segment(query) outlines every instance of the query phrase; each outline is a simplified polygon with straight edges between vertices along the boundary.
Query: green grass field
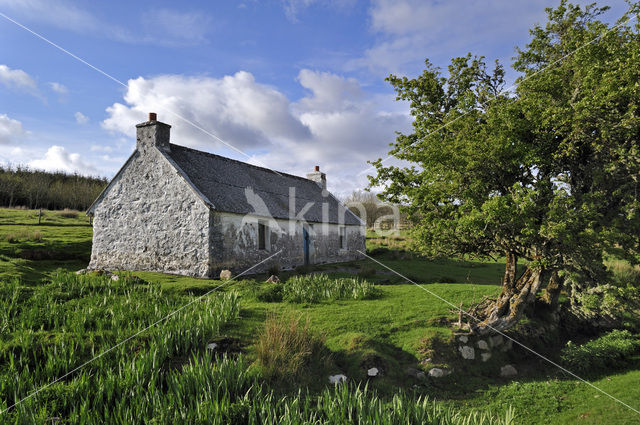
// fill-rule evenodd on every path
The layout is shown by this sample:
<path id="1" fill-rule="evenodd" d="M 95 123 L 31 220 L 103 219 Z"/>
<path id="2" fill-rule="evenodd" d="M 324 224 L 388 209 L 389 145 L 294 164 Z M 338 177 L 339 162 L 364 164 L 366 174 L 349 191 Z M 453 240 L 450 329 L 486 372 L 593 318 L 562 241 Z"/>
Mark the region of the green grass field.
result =
<path id="1" fill-rule="evenodd" d="M 274 286 L 264 283 L 265 275 L 234 282 L 186 308 L 180 314 L 127 342 L 85 369 L 53 385 L 6 414 L 0 415 L 0 423 L 42 423 L 50 417 L 62 417 L 64 423 L 145 423 L 153 416 L 157 423 L 208 423 L 213 414 L 225 419 L 219 423 L 283 422 L 290 423 L 342 423 L 346 416 L 331 416 L 317 406 L 339 406 L 347 400 L 360 400 L 355 414 L 366 423 L 398 423 L 389 414 L 399 402 L 416 422 L 461 424 L 467 414 L 470 423 L 502 423 L 513 407 L 516 424 L 550 423 L 621 424 L 640 423 L 639 415 L 575 379 L 570 379 L 546 363 L 527 358 L 516 381 L 496 377 L 497 363 L 476 369 L 454 364 L 455 373 L 439 380 L 420 380 L 406 376 L 406 368 L 427 369 L 441 360 L 424 361 L 433 341 L 448 341 L 457 313 L 430 292 L 463 307 L 498 293 L 503 264 L 490 261 L 427 260 L 405 250 L 405 234 L 391 238 L 369 238 L 368 248 L 378 260 L 422 285 L 412 285 L 369 260 L 315 268 L 333 278 L 360 276 L 375 285 L 376 295 L 370 299 L 318 300 L 314 302 L 293 302 L 265 297 Z M 117 283 L 106 277 L 79 277 L 64 272 L 85 268 L 90 255 L 91 229 L 85 216 L 46 211 L 39 226 L 37 211 L 0 209 L 0 290 L 2 297 L 0 320 L 0 410 L 114 344 L 137 332 L 178 306 L 194 300 L 219 285 L 219 281 L 143 272 L 123 274 Z M 311 367 L 305 385 L 311 396 L 301 395 L 295 385 L 262 382 L 256 363 L 255 348 L 268 318 L 276 313 L 304 318 L 330 351 L 330 364 L 322 376 Z M 601 372 L 589 377 L 590 382 L 637 409 L 640 405 L 640 375 L 633 361 L 622 369 Z M 214 359 L 205 347 L 211 340 L 230 344 L 241 357 L 224 361 Z M 351 383 L 347 393 L 332 390 L 325 373 L 345 373 Z M 367 380 L 366 368 L 375 366 L 383 371 L 382 376 Z M 351 385 L 367 385 L 367 393 L 360 393 Z M 494 419 L 478 416 L 478 412 L 490 413 Z M 288 271 L 280 276 L 284 281 L 294 273 Z M 304 407 L 312 399 L 317 407 Z M 100 420 L 90 420 L 92 410 Z M 298 411 L 297 419 L 286 416 Z M 427 418 L 425 411 L 438 412 Z"/>

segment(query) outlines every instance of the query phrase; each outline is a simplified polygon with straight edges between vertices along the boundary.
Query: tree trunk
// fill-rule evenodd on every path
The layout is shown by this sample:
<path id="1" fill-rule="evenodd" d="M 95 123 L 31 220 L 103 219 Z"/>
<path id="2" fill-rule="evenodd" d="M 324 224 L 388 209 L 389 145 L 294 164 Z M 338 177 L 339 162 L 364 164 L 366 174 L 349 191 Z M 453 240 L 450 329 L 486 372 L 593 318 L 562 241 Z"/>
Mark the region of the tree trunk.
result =
<path id="1" fill-rule="evenodd" d="M 515 255 L 512 259 L 508 255 L 502 291 L 498 298 L 493 304 L 489 306 L 485 312 L 485 319 L 480 323 L 473 327 L 473 330 L 481 334 L 490 332 L 494 330 L 503 331 L 515 325 L 521 317 L 526 308 L 534 303 L 536 299 L 536 295 L 540 288 L 542 281 L 543 270 L 540 268 L 527 268 L 519 278 L 515 280 Z"/>
<path id="2" fill-rule="evenodd" d="M 550 276 L 548 284 L 542 297 L 542 302 L 544 302 L 552 311 L 556 311 L 559 306 L 558 302 L 559 296 L 563 287 L 564 279 L 558 275 L 558 271 L 553 271 Z"/>

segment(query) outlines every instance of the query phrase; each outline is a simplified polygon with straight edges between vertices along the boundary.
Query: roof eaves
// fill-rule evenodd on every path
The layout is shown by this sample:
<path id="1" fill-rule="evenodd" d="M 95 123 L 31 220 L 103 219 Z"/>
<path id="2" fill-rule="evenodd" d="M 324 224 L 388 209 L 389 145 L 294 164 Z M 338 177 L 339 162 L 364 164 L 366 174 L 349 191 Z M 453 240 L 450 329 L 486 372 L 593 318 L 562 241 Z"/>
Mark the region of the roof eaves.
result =
<path id="1" fill-rule="evenodd" d="M 109 191 L 114 183 L 126 168 L 138 152 L 137 148 L 129 157 L 127 160 L 111 180 L 109 183 L 98 196 L 89 207 L 84 215 L 89 215 L 93 213 L 94 209 Z"/>

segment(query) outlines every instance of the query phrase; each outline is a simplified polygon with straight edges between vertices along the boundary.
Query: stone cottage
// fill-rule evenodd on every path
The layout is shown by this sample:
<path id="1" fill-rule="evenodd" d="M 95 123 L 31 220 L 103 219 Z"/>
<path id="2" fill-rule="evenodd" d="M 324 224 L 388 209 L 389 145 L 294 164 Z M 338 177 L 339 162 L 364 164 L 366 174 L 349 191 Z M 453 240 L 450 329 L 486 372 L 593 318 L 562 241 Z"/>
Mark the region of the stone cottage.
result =
<path id="1" fill-rule="evenodd" d="M 276 263 L 284 269 L 306 264 L 342 262 L 361 258 L 360 250 L 365 251 L 365 230 L 363 222 L 326 190 L 326 176 L 317 168 L 305 178 L 275 171 L 170 143 L 170 125 L 158 121 L 152 112 L 148 121 L 137 125 L 137 146 L 134 152 L 89 209 L 88 214 L 93 215 L 93 245 L 89 268 L 97 269 L 154 271 L 202 277 L 217 277 L 222 269 L 241 272 L 280 251 L 276 256 L 250 271 L 255 272 L 264 271 Z"/>

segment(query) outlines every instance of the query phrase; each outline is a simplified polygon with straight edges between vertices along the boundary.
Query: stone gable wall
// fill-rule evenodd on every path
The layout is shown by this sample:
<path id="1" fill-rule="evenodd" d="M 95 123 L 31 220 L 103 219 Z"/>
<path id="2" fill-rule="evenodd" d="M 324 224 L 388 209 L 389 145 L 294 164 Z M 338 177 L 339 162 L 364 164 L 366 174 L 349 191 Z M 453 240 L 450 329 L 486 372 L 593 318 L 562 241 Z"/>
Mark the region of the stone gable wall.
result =
<path id="1" fill-rule="evenodd" d="M 136 154 L 126 169 L 122 172 L 96 208 L 94 214 L 94 231 L 91 261 L 89 267 L 116 270 L 158 271 L 186 275 L 206 277 L 210 275 L 209 235 L 210 210 L 157 149 L 145 149 Z"/>

